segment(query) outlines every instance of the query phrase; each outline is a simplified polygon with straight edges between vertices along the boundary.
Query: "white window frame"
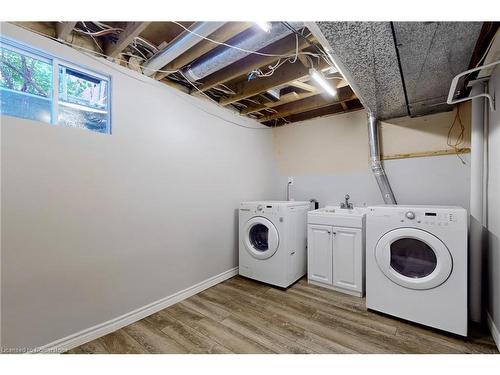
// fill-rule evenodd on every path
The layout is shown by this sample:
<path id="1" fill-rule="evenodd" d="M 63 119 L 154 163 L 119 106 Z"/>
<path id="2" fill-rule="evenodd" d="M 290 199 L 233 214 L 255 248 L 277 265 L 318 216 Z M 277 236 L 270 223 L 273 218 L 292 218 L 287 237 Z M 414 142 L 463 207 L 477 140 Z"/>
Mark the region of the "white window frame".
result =
<path id="1" fill-rule="evenodd" d="M 99 110 L 99 112 L 104 112 L 107 114 L 106 119 L 106 132 L 103 134 L 112 135 L 111 118 L 111 106 L 112 80 L 110 75 L 104 74 L 60 58 L 45 52 L 40 51 L 28 45 L 0 36 L 0 47 L 6 48 L 20 54 L 48 63 L 52 64 L 52 83 L 50 96 L 46 99 L 51 101 L 51 120 L 50 124 L 54 125 L 58 125 L 59 104 L 59 67 L 63 67 L 71 69 L 97 79 L 107 81 L 107 90 L 106 111 Z M 20 93 L 22 94 L 35 96 L 39 99 L 41 96 L 34 95 L 27 93 Z M 87 108 L 92 107 L 81 106 Z"/>

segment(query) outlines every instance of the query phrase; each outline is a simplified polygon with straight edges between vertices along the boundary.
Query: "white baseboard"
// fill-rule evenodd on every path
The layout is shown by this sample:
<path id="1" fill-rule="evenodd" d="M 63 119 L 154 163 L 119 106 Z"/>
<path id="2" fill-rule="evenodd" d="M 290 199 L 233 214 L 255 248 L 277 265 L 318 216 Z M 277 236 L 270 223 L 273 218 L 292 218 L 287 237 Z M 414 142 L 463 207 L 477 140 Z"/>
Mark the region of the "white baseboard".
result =
<path id="1" fill-rule="evenodd" d="M 103 336 L 142 319 L 198 293 L 238 274 L 238 267 L 235 267 L 183 290 L 123 315 L 68 336 L 45 345 L 36 349 L 31 353 L 61 353 Z"/>
<path id="2" fill-rule="evenodd" d="M 500 351 L 500 331 L 493 320 L 488 311 L 487 313 L 487 323 L 493 338 L 499 351 Z"/>

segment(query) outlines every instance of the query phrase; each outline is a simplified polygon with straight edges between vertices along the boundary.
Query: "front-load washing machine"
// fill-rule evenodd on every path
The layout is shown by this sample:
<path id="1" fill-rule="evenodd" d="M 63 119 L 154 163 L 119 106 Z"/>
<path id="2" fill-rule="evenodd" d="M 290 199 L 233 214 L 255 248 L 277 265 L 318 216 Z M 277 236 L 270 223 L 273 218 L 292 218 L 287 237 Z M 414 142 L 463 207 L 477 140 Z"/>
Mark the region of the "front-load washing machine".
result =
<path id="1" fill-rule="evenodd" d="M 368 208 L 366 220 L 366 302 L 367 308 L 432 327 L 467 337 L 468 318 L 467 303 L 467 211 L 459 207 L 437 206 L 410 206 L 386 205 Z"/>
<path id="2" fill-rule="evenodd" d="M 258 201 L 256 202 L 244 202 L 240 204 L 239 213 L 239 274 L 255 280 L 286 288 L 306 274 L 307 264 L 306 256 L 307 236 L 307 214 L 311 206 L 310 202 L 292 201 Z"/>

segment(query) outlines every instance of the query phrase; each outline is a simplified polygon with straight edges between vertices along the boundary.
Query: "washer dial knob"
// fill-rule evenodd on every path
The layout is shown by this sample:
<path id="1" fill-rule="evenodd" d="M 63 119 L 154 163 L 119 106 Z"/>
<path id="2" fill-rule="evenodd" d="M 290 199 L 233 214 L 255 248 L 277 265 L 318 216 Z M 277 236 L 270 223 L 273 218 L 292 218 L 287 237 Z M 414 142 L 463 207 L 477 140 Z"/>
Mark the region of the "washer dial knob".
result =
<path id="1" fill-rule="evenodd" d="M 415 219 L 415 213 L 413 211 L 410 211 L 406 212 L 405 216 L 409 219 L 411 220 Z"/>
<path id="2" fill-rule="evenodd" d="M 258 205 L 257 208 L 258 211 L 262 211 L 263 209 L 263 205 Z"/>

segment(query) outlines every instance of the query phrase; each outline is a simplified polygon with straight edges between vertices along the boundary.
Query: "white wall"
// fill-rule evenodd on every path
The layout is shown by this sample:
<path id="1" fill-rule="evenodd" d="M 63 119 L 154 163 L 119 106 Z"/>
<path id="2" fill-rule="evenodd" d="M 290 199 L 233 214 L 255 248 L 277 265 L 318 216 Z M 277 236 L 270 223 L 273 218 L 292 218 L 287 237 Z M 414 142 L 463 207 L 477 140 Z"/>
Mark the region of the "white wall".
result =
<path id="1" fill-rule="evenodd" d="M 382 198 L 374 177 L 369 167 L 369 157 L 367 123 L 365 110 L 341 115 L 319 118 L 274 129 L 274 147 L 279 169 L 281 192 L 285 194 L 287 181 L 285 176 L 295 176 L 295 183 L 291 188 L 291 197 L 297 200 L 316 198 L 321 206 L 340 203 L 346 193 L 350 194 L 352 202 L 359 205 L 383 204 Z M 398 203 L 403 204 L 439 204 L 469 207 L 470 175 L 469 154 L 461 155 L 467 164 L 465 166 L 456 155 L 451 155 L 388 160 L 384 162 L 385 168 Z M 411 119 L 401 119 L 381 123 L 381 136 L 382 148 L 391 154 L 401 154 L 412 152 L 437 151 L 447 149 L 446 140 L 447 130 L 453 121 L 454 112 Z M 466 140 L 465 147 L 469 146 L 470 112 L 467 106 L 461 110 L 466 130 Z"/>
<path id="2" fill-rule="evenodd" d="M 490 112 L 489 121 L 488 154 L 488 175 L 487 198 L 487 212 L 488 246 L 487 262 L 488 272 L 488 306 L 489 322 L 495 339 L 500 351 L 500 339 L 499 335 L 500 327 L 500 110 L 498 100 L 500 93 L 500 68 L 497 66 L 489 82 L 489 87 L 490 95 L 497 99 L 496 108 L 495 112 Z"/>
<path id="3" fill-rule="evenodd" d="M 34 347 L 43 345 L 129 312 L 237 266 L 237 208 L 240 200 L 277 199 L 271 134 L 269 130 L 248 129 L 226 122 L 223 118 L 248 126 L 260 126 L 235 115 L 119 67 L 114 67 L 59 44 L 8 24 L 2 24 L 2 34 L 58 56 L 108 74 L 112 75 L 112 135 L 104 135 L 80 129 L 64 128 L 11 117 L 1 117 L 1 195 L 2 213 L 1 283 L 2 297 L 2 347 Z M 217 115 L 208 115 L 205 109 Z"/>

